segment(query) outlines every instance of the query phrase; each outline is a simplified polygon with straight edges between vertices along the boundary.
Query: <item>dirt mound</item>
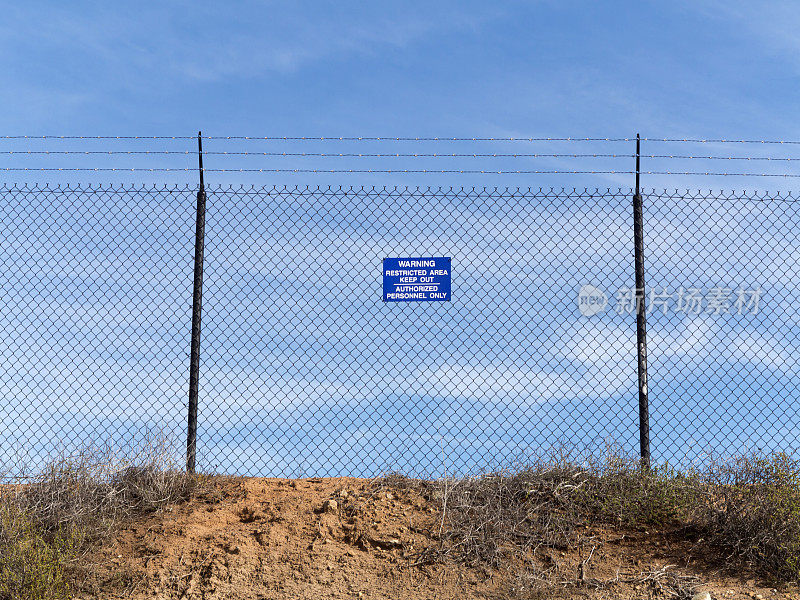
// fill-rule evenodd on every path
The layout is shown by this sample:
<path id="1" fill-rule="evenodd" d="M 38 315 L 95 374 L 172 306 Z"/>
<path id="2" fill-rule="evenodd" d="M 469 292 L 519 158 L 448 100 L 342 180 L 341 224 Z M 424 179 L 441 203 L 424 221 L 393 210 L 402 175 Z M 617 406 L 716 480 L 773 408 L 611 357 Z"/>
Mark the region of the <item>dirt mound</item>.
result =
<path id="1" fill-rule="evenodd" d="M 122 530 L 111 545 L 92 556 L 93 568 L 85 585 L 92 589 L 92 596 L 110 597 L 211 599 L 234 598 L 250 599 L 271 598 L 464 598 L 476 587 L 490 591 L 492 582 L 480 582 L 469 574 L 441 568 L 423 570 L 409 567 L 418 549 L 432 543 L 427 535 L 434 515 L 420 496 L 408 491 L 401 500 L 395 492 L 370 489 L 365 481 L 354 479 L 311 479 L 305 480 L 249 479 L 227 481 L 216 494 L 171 508 L 161 514 Z"/>
<path id="2" fill-rule="evenodd" d="M 560 572 L 574 572 L 574 577 L 545 586 L 532 577 L 520 577 L 516 564 L 497 570 L 427 561 L 425 549 L 436 548 L 441 519 L 438 505 L 413 486 L 392 487 L 349 478 L 291 480 L 277 479 L 222 479 L 198 497 L 123 528 L 111 542 L 88 557 L 80 569 L 79 598 L 198 599 L 403 599 L 526 598 L 689 598 L 691 593 L 705 589 L 718 599 L 800 598 L 795 588 L 778 588 L 726 571 L 724 559 L 712 555 L 690 531 L 586 531 L 587 545 L 579 549 L 548 549 L 541 554 L 541 573 L 547 572 L 548 564 L 560 564 Z"/>

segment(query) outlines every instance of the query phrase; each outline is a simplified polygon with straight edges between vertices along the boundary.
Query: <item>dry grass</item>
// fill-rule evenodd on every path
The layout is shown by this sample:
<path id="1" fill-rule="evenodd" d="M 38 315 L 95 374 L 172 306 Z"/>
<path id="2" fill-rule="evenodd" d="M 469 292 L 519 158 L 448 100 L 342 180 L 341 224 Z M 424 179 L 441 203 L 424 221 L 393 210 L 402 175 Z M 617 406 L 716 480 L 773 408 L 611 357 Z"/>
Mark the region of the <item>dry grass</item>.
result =
<path id="1" fill-rule="evenodd" d="M 468 564 L 486 564 L 496 567 L 511 556 L 528 557 L 543 547 L 561 549 L 574 548 L 581 544 L 580 529 L 587 524 L 607 524 L 617 526 L 659 525 L 685 520 L 697 505 L 699 489 L 695 478 L 664 469 L 642 470 L 638 460 L 626 460 L 612 454 L 603 461 L 573 461 L 564 453 L 514 470 L 508 470 L 476 477 L 458 479 L 448 478 L 431 482 L 434 497 L 442 506 L 441 546 L 437 551 L 442 555 L 455 557 Z"/>
<path id="2" fill-rule="evenodd" d="M 108 447 L 88 447 L 72 455 L 63 455 L 54 460 L 26 485 L 6 488 L 0 496 L 0 600 L 64 598 L 69 594 L 69 572 L 91 545 L 106 538 L 119 525 L 142 514 L 158 510 L 169 504 L 189 497 L 201 479 L 188 475 L 176 466 L 163 439 L 150 438 L 135 449 L 120 453 Z"/>
<path id="3" fill-rule="evenodd" d="M 416 486 L 426 486 L 426 494 L 439 504 L 438 545 L 425 551 L 419 562 L 453 561 L 473 566 L 513 569 L 517 588 L 528 594 L 565 585 L 596 587 L 614 583 L 587 580 L 580 566 L 567 572 L 548 561 L 549 550 L 572 550 L 590 558 L 594 546 L 585 533 L 587 527 L 636 528 L 681 527 L 701 532 L 710 545 L 728 553 L 728 560 L 745 564 L 757 573 L 775 581 L 794 581 L 800 579 L 800 463 L 784 454 L 750 455 L 708 464 L 702 470 L 678 471 L 665 466 L 642 469 L 638 460 L 625 458 L 611 451 L 601 459 L 575 460 L 563 451 L 522 467 L 468 478 L 446 478 L 428 482 L 412 482 Z M 666 572 L 641 575 L 643 585 L 669 588 L 673 598 L 690 597 L 697 581 Z M 381 485 L 413 485 L 407 480 L 395 475 Z"/>

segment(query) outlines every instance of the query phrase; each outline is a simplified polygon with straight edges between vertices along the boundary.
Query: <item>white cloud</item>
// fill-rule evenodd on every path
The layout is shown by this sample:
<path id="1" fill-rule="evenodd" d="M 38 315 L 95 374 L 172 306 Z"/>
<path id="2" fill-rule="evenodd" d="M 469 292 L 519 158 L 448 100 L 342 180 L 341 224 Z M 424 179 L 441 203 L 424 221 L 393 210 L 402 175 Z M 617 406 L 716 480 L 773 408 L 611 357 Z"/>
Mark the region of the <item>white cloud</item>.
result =
<path id="1" fill-rule="evenodd" d="M 635 362 L 630 359 L 635 353 L 635 345 L 626 346 L 624 342 L 610 335 L 608 340 L 601 340 L 594 337 L 579 338 L 574 348 L 574 358 L 584 364 L 571 364 L 563 361 L 560 366 L 548 370 L 527 368 L 519 366 L 509 367 L 503 362 L 474 365 L 447 363 L 437 367 L 418 369 L 409 380 L 401 380 L 403 392 L 412 395 L 421 395 L 478 400 L 501 404 L 528 405 L 571 400 L 588 400 L 613 397 L 635 387 Z"/>
<path id="2" fill-rule="evenodd" d="M 749 333 L 738 336 L 732 340 L 733 356 L 740 360 L 752 363 L 757 363 L 772 369 L 788 372 L 797 369 L 796 350 L 789 347 L 780 340 L 772 336 Z"/>

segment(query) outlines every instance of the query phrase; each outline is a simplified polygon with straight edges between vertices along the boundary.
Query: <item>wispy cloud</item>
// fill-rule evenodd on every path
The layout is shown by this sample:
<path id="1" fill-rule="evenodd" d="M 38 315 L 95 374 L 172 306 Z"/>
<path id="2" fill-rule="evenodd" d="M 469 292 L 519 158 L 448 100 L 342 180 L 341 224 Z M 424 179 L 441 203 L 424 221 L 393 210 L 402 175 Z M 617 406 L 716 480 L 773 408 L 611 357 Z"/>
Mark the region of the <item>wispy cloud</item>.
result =
<path id="1" fill-rule="evenodd" d="M 800 37 L 796 34 L 800 26 L 800 11 L 796 2 L 792 0 L 771 0 L 756 2 L 745 0 L 693 0 L 686 3 L 690 10 L 698 11 L 712 21 L 731 23 L 737 35 L 736 42 L 751 47 L 755 44 L 764 52 L 782 60 L 794 64 L 796 69 L 800 71 Z"/>
<path id="2" fill-rule="evenodd" d="M 137 85 L 146 79 L 178 77 L 188 81 L 216 81 L 228 77 L 255 79 L 270 71 L 283 73 L 292 72 L 317 61 L 330 62 L 354 55 L 374 53 L 382 48 L 402 48 L 433 36 L 453 32 L 468 33 L 502 12 L 497 9 L 478 7 L 458 7 L 452 2 L 434 4 L 418 2 L 396 7 L 360 5 L 356 11 L 352 3 L 323 4 L 308 2 L 245 2 L 233 9 L 230 5 L 175 3 L 139 3 L 128 8 L 96 2 L 82 2 L 65 7 L 49 6 L 45 12 L 19 5 L 9 11 L 2 27 L 6 55 L 28 51 L 31 62 L 36 62 L 37 54 L 57 52 L 62 65 L 79 77 L 77 58 L 122 84 Z"/>

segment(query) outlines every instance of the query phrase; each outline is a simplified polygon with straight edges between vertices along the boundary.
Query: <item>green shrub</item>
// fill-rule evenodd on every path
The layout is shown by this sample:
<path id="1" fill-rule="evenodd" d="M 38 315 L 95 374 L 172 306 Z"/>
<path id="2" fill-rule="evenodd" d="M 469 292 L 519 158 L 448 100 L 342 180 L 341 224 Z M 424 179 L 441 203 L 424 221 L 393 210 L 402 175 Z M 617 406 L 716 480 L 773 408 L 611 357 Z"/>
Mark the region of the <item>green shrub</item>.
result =
<path id="1" fill-rule="evenodd" d="M 79 542 L 67 531 L 46 532 L 12 502 L 5 498 L 0 505 L 0 600 L 43 600 L 66 597 L 70 590 L 64 568 L 76 557 Z"/>
<path id="2" fill-rule="evenodd" d="M 766 576 L 784 580 L 800 580 L 800 462 L 782 452 L 769 455 L 745 455 L 712 467 L 709 472 L 710 500 L 706 507 L 705 521 L 711 532 L 712 538 L 717 544 L 746 561 Z"/>
<path id="3" fill-rule="evenodd" d="M 666 465 L 655 466 L 650 469 L 642 469 L 639 460 L 610 457 L 605 464 L 593 467 L 585 484 L 577 489 L 573 500 L 584 512 L 586 521 L 595 521 L 631 527 L 664 525 L 687 520 L 694 510 L 702 492 L 697 477 L 692 473 L 682 473 Z"/>
<path id="4" fill-rule="evenodd" d="M 467 478 L 438 480 L 427 484 L 441 505 L 440 546 L 429 558 L 441 559 L 445 557 L 468 563 L 498 566 L 510 556 L 526 561 L 539 547 L 564 548 L 581 546 L 581 529 L 591 524 L 608 524 L 622 528 L 684 526 L 701 531 L 709 543 L 728 552 L 728 558 L 747 562 L 756 572 L 779 581 L 800 581 L 800 461 L 784 453 L 740 455 L 726 462 L 712 462 L 700 470 L 681 471 L 664 464 L 644 470 L 638 460 L 611 453 L 602 459 L 572 460 L 563 455 L 542 459 L 520 468 Z"/>
<path id="5" fill-rule="evenodd" d="M 113 451 L 109 448 L 88 447 L 71 456 L 63 456 L 54 460 L 27 484 L 14 489 L 0 490 L 0 600 L 43 600 L 65 597 L 68 593 L 69 572 L 78 568 L 76 558 L 96 543 L 100 542 L 119 525 L 136 517 L 189 497 L 203 479 L 177 469 L 165 442 L 152 438 L 136 448 L 123 453 Z"/>

